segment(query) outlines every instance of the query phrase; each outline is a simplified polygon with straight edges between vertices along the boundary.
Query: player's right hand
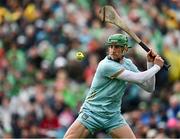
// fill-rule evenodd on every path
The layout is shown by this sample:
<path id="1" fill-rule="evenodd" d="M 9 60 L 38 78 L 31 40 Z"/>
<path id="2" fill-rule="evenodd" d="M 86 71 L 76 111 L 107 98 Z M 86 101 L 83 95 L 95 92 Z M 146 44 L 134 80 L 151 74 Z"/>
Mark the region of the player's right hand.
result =
<path id="1" fill-rule="evenodd" d="M 157 55 L 154 60 L 154 64 L 156 64 L 160 66 L 161 67 L 163 67 L 164 63 L 164 60 L 158 55 Z"/>
<path id="2" fill-rule="evenodd" d="M 149 62 L 153 62 L 155 58 L 157 55 L 151 48 L 150 50 L 147 54 L 147 61 Z"/>

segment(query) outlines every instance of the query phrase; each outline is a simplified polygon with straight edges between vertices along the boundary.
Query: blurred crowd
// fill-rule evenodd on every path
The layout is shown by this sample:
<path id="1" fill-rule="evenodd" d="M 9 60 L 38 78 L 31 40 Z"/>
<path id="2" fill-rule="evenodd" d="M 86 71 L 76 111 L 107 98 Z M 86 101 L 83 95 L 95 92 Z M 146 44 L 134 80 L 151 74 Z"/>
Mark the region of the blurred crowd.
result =
<path id="1" fill-rule="evenodd" d="M 78 114 L 79 109 L 87 93 L 97 66 L 99 61 L 105 57 L 107 50 L 104 45 L 104 43 L 109 35 L 114 33 L 123 32 L 113 25 L 103 23 L 99 20 L 98 15 L 99 8 L 107 4 L 113 5 L 122 18 L 135 33 L 150 47 L 165 59 L 172 67 L 167 71 L 163 69 L 157 74 L 156 91 L 152 94 L 146 92 L 137 86 L 129 84 L 124 97 L 123 102 L 122 112 L 138 138 L 180 138 L 180 37 L 180 1 L 176 0 L 73 0 L 1 0 L 0 3 L 0 138 L 42 138 L 46 137 L 61 138 Z M 140 70 L 146 70 L 146 54 L 129 36 L 129 43 L 132 47 L 126 56 L 132 59 Z M 74 55 L 81 50 L 85 55 L 85 59 L 79 62 Z M 100 131 L 93 135 L 89 137 L 103 138 L 108 137 L 104 132 Z"/>

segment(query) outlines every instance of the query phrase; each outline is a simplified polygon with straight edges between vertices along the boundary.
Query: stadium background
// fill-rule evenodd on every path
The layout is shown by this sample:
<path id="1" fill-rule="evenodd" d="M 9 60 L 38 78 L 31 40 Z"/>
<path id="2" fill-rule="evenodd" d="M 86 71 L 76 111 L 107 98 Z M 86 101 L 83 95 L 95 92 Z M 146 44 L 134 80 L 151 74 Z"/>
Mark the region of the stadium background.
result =
<path id="1" fill-rule="evenodd" d="M 121 32 L 117 27 L 107 24 L 102 24 L 97 16 L 99 8 L 105 4 L 109 4 L 114 6 L 125 21 L 140 38 L 150 47 L 151 47 L 167 61 L 171 66 L 170 71 L 161 70 L 157 75 L 156 93 L 150 94 L 144 91 L 135 85 L 129 84 L 124 97 L 122 112 L 138 138 L 163 138 L 180 138 L 180 51 L 180 1 L 176 0 L 101 0 L 92 1 L 90 0 L 1 0 L 0 3 L 0 138 L 30 138 L 48 137 L 61 138 L 67 129 L 76 117 L 90 85 L 98 63 L 106 54 L 105 41 L 110 34 Z M 139 47 L 129 37 L 130 45 L 134 47 L 129 51 L 128 55 L 136 64 L 140 70 L 146 69 L 146 53 Z M 77 61 L 74 54 L 78 51 L 84 51 L 86 58 L 82 61 Z M 102 138 L 109 137 L 101 131 L 90 137 Z"/>

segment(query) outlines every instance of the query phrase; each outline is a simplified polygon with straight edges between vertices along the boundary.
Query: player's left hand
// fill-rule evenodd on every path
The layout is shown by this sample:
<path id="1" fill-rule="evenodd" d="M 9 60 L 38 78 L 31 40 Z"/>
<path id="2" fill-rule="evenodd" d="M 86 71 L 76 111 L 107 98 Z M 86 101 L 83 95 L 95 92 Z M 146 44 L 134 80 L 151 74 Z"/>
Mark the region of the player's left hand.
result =
<path id="1" fill-rule="evenodd" d="M 153 62 L 155 58 L 157 55 L 151 48 L 150 50 L 147 54 L 147 61 L 149 62 Z"/>

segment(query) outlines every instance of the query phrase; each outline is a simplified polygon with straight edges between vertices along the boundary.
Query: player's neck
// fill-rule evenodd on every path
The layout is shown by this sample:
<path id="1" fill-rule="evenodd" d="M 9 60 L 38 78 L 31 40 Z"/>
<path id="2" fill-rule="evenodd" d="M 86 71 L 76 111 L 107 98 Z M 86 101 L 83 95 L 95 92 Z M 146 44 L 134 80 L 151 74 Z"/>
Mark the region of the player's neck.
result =
<path id="1" fill-rule="evenodd" d="M 119 57 L 117 58 L 113 58 L 113 57 L 109 55 L 109 57 L 108 55 L 109 59 L 115 61 L 119 63 L 123 61 L 124 56 Z"/>

